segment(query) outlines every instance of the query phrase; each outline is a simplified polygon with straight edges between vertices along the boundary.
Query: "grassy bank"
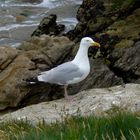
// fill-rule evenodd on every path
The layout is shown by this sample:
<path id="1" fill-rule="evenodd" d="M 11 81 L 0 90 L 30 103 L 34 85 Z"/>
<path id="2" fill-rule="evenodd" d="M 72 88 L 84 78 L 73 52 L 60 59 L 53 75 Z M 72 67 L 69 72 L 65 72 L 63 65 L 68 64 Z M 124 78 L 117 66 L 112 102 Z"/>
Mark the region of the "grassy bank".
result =
<path id="1" fill-rule="evenodd" d="M 140 115 L 128 113 L 118 113 L 115 115 L 111 115 L 111 116 L 107 118 L 103 117 L 99 118 L 91 116 L 87 117 L 76 117 L 68 119 L 64 119 L 66 120 L 62 123 L 59 123 L 47 124 L 43 122 L 38 124 L 34 127 L 30 122 L 26 121 L 14 121 L 3 123 L 0 124 L 0 140 L 8 140 L 6 139 L 15 140 L 117 140 L 140 140 Z"/>

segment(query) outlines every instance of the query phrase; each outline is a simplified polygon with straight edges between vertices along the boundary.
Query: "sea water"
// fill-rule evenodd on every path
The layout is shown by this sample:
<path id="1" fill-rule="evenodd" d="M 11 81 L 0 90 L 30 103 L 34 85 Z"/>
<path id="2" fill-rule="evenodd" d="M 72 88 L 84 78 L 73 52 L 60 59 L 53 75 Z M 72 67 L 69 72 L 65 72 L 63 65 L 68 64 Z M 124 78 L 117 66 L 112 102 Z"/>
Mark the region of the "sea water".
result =
<path id="1" fill-rule="evenodd" d="M 28 2 L 22 2 L 18 0 L 0 0 L 0 45 L 7 44 L 8 44 L 14 47 L 18 46 L 21 43 L 25 40 L 29 38 L 33 31 L 36 29 L 43 17 L 47 16 L 51 14 L 56 14 L 58 18 L 57 17 L 57 22 L 65 25 L 66 27 L 66 32 L 69 30 L 73 29 L 77 22 L 76 18 L 76 13 L 79 6 L 82 2 L 82 0 L 44 0 L 41 2 L 32 3 Z M 17 17 L 22 16 L 26 18 L 18 22 Z"/>

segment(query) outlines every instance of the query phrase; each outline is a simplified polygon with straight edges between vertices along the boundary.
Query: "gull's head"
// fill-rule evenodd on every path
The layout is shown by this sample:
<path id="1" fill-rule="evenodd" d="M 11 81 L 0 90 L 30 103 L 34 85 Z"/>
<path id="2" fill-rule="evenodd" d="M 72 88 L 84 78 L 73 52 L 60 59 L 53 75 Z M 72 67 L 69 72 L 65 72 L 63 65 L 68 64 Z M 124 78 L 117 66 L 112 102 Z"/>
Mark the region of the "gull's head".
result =
<path id="1" fill-rule="evenodd" d="M 80 45 L 86 47 L 90 48 L 88 47 L 92 46 L 98 48 L 100 47 L 100 44 L 96 42 L 91 38 L 89 37 L 85 37 L 83 38 L 82 39 Z"/>

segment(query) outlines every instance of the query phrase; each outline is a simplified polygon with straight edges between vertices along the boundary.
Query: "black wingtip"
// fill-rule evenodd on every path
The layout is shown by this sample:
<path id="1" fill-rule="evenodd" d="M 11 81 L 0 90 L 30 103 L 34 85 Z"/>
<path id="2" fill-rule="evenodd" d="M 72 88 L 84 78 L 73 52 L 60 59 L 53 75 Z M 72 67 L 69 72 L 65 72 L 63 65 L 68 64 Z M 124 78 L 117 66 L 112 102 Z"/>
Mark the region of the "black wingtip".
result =
<path id="1" fill-rule="evenodd" d="M 38 83 L 39 82 L 37 77 L 33 77 L 33 78 L 26 79 L 26 82 L 32 84 Z"/>

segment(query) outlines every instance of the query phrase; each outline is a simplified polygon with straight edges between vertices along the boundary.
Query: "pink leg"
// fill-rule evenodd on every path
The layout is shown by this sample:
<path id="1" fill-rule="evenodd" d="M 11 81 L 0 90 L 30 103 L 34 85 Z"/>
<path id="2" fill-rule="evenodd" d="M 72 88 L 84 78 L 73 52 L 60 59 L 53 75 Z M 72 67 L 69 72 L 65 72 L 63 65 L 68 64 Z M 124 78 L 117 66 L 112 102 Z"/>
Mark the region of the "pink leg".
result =
<path id="1" fill-rule="evenodd" d="M 64 96 L 66 100 L 72 100 L 73 98 L 73 97 L 68 95 L 67 89 L 68 85 L 64 85 Z"/>

